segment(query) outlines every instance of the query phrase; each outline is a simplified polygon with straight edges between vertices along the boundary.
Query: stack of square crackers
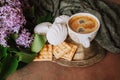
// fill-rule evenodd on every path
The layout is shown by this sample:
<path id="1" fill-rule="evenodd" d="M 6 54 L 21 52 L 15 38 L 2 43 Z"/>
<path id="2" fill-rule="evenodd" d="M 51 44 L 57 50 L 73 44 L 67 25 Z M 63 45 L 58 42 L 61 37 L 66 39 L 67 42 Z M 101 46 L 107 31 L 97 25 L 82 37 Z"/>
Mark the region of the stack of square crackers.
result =
<path id="1" fill-rule="evenodd" d="M 58 59 L 62 58 L 67 60 L 70 61 L 71 61 L 77 49 L 77 46 L 73 44 L 64 42 L 58 45 L 54 46 L 50 44 L 46 44 L 40 52 L 35 58 L 34 61 L 52 61 L 53 60 L 53 56 L 57 59 Z"/>

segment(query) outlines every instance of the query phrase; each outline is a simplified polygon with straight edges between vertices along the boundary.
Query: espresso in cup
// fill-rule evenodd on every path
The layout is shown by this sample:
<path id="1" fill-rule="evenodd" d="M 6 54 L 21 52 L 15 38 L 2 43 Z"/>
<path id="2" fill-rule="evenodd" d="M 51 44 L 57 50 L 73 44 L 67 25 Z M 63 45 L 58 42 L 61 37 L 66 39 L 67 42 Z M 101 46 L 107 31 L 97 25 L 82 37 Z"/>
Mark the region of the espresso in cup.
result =
<path id="1" fill-rule="evenodd" d="M 100 22 L 98 18 L 94 15 L 89 13 L 77 13 L 73 15 L 69 18 L 69 19 L 67 23 L 67 26 L 69 35 L 73 41 L 74 41 L 81 44 L 86 48 L 90 47 L 90 43 L 95 37 L 100 27 Z"/>
<path id="2" fill-rule="evenodd" d="M 98 28 L 98 21 L 97 23 L 96 19 L 93 18 L 93 17 L 85 15 L 83 15 L 79 16 L 81 15 L 77 16 L 79 15 L 75 16 L 74 17 L 70 19 L 68 23 L 71 29 L 76 32 L 81 34 L 85 34 L 90 33 L 94 31 Z"/>

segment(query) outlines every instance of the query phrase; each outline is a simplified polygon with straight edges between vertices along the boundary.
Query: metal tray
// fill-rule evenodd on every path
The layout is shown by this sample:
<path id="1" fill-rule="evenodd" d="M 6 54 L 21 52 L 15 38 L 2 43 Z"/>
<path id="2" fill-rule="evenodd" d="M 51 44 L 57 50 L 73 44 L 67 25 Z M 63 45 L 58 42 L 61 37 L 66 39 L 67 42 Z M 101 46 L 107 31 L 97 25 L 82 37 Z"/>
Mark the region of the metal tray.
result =
<path id="1" fill-rule="evenodd" d="M 74 56 L 72 61 L 68 61 L 64 59 L 55 59 L 57 58 L 53 57 L 53 62 L 54 62 L 63 66 L 72 67 L 87 67 L 97 63 L 102 60 L 105 56 L 106 52 L 102 47 L 100 47 L 98 43 L 94 40 L 91 42 L 91 46 L 89 48 L 85 48 L 80 44 L 74 42 L 69 38 L 65 41 L 68 42 L 69 42 L 77 45 L 78 47 L 78 48 Z M 80 56 L 82 56 L 80 55 L 85 56 L 81 58 Z M 77 55 L 78 58 L 76 58 Z"/>

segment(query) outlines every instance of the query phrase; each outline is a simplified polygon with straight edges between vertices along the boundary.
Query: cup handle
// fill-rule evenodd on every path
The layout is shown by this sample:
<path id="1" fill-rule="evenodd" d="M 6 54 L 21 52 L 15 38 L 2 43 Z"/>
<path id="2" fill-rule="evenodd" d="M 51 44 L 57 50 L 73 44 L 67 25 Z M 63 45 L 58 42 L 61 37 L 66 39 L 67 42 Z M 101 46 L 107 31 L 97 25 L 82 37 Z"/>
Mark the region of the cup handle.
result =
<path id="1" fill-rule="evenodd" d="M 90 46 L 90 40 L 86 37 L 82 37 L 82 39 L 79 38 L 79 42 L 86 48 L 89 48 Z"/>

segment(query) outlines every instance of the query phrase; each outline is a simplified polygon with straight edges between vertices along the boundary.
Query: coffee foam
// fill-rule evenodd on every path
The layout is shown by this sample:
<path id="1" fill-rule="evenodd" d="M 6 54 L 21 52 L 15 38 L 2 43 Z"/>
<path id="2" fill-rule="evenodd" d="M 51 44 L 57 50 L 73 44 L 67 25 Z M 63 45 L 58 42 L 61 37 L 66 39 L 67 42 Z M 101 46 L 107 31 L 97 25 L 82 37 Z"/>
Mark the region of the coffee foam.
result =
<path id="1" fill-rule="evenodd" d="M 88 16 L 75 16 L 70 19 L 68 25 L 69 23 L 70 28 L 74 31 L 78 33 L 84 34 L 93 32 L 94 31 L 98 28 L 98 24 L 96 20 L 97 19 L 92 18 L 94 17 Z"/>

